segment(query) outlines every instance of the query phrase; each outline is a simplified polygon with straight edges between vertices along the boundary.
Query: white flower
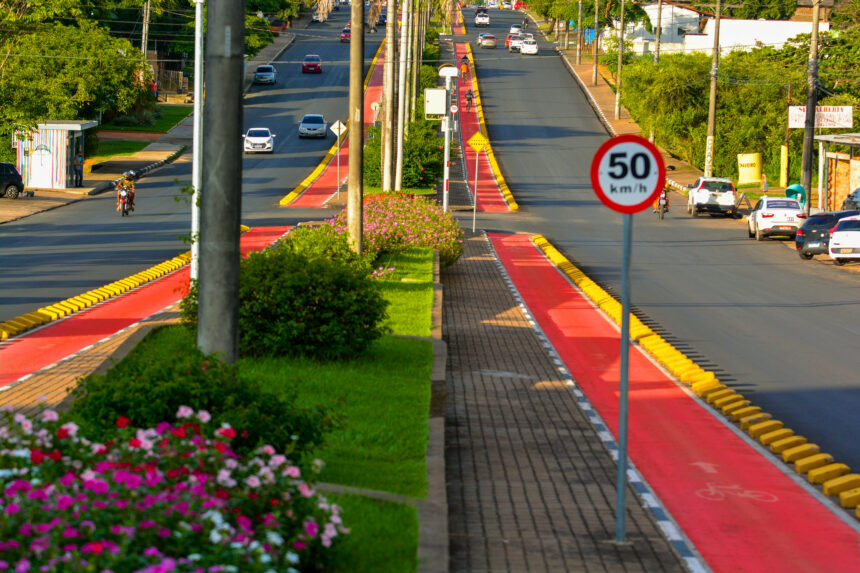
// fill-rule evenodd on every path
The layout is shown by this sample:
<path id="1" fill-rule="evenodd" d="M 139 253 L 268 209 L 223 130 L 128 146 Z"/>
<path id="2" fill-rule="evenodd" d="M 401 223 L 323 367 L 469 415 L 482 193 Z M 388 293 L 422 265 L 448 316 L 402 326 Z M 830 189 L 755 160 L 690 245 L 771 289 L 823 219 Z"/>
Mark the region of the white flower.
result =
<path id="1" fill-rule="evenodd" d="M 70 423 L 63 424 L 60 428 L 67 430 L 70 436 L 74 437 L 77 433 L 78 429 L 78 425 L 73 422 L 68 422 Z"/>
<path id="2" fill-rule="evenodd" d="M 201 554 L 195 553 L 187 556 L 188 561 L 197 561 L 201 559 L 202 558 Z"/>
<path id="3" fill-rule="evenodd" d="M 273 545 L 278 546 L 282 545 L 284 540 L 282 536 L 278 533 L 273 531 L 268 531 L 266 535 L 267 542 Z"/>
<path id="4" fill-rule="evenodd" d="M 213 523 L 220 526 L 223 522 L 223 517 L 219 511 L 209 510 L 200 517 L 203 519 L 209 519 Z"/>
<path id="5" fill-rule="evenodd" d="M 213 544 L 217 544 L 221 541 L 222 537 L 220 533 L 216 530 L 212 530 L 209 535 L 209 539 Z"/>
<path id="6" fill-rule="evenodd" d="M 289 563 L 295 564 L 299 563 L 300 560 L 299 555 L 291 551 L 287 551 L 286 558 Z"/>
<path id="7" fill-rule="evenodd" d="M 243 546 L 244 545 L 240 542 L 232 542 L 230 545 L 231 548 L 237 550 L 242 548 Z"/>
<path id="8" fill-rule="evenodd" d="M 264 553 L 260 556 L 259 561 L 262 563 L 268 563 L 272 561 L 272 559 L 270 555 L 266 553 Z"/>

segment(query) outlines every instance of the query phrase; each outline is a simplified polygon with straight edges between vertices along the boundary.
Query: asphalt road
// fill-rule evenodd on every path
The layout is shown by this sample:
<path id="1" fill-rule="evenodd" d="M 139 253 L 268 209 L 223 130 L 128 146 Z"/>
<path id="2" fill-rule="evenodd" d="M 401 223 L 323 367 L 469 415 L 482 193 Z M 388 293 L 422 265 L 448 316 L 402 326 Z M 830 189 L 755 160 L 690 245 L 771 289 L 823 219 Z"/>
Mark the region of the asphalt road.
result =
<path id="1" fill-rule="evenodd" d="M 108 193 L 0 226 L 0 322 L 130 275 L 177 255 L 190 247 L 180 238 L 189 234 L 190 208 L 179 188 L 191 180 L 191 154 L 186 154 L 173 163 L 136 182 L 136 209 L 131 217 L 121 219 L 115 211 L 115 195 Z M 246 155 L 243 162 L 242 223 L 249 225 L 287 225 L 322 216 L 320 211 L 278 208 L 278 200 L 295 187 L 317 164 L 335 140 L 333 135 L 325 140 L 298 139 L 296 126 L 304 113 L 323 113 L 330 124 L 347 116 L 349 44 L 339 42 L 339 33 L 349 20 L 349 10 L 340 9 L 324 24 L 312 24 L 307 30 L 296 30 L 297 41 L 277 59 L 278 79 L 277 86 L 254 86 L 245 98 L 244 127 L 266 126 L 278 135 L 273 155 Z M 321 55 L 324 67 L 322 74 L 301 74 L 300 62 L 309 52 Z M 383 37 L 382 31 L 365 35 L 366 70 Z"/>
<path id="2" fill-rule="evenodd" d="M 860 447 L 855 439 L 860 433 L 860 354 L 856 350 L 860 330 L 860 291 L 855 273 L 818 262 L 804 262 L 780 240 L 759 243 L 747 238 L 745 223 L 719 218 L 690 218 L 679 194 L 673 194 L 672 211 L 662 223 L 649 210 L 634 217 L 632 300 L 636 312 L 682 350 L 788 426 L 857 471 L 860 467 Z M 512 54 L 503 49 L 475 49 L 474 39 L 479 30 L 469 26 L 490 138 L 506 178 L 521 209 L 514 215 L 483 216 L 479 224 L 488 230 L 542 233 L 597 282 L 619 294 L 622 247 L 622 217 L 602 206 L 591 189 L 588 170 L 595 150 L 608 137 L 579 87 L 549 43 L 541 40 L 539 56 Z M 523 20 L 521 14 L 492 10 L 490 31 L 503 41 L 509 25 Z"/>

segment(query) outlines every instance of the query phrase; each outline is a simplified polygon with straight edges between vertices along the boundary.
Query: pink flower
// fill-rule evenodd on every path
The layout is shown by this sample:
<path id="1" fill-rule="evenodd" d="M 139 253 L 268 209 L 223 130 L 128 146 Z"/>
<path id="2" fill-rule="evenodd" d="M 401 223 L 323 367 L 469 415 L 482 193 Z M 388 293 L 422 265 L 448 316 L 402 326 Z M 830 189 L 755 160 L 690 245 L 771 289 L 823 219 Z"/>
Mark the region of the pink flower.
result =
<path id="1" fill-rule="evenodd" d="M 45 422 L 58 421 L 59 417 L 56 411 L 50 410 L 45 410 L 42 414 L 41 419 Z"/>
<path id="2" fill-rule="evenodd" d="M 299 491 L 303 497 L 309 498 L 310 497 L 314 495 L 314 490 L 310 488 L 307 484 L 302 483 L 298 487 Z"/>
<path id="3" fill-rule="evenodd" d="M 294 466 L 289 466 L 284 472 L 287 476 L 291 477 L 296 478 L 300 477 L 300 470 L 298 467 Z"/>
<path id="4" fill-rule="evenodd" d="M 204 423 L 208 423 L 211 419 L 211 415 L 205 410 L 202 410 L 198 411 L 197 416 L 200 421 Z"/>
<path id="5" fill-rule="evenodd" d="M 10 515 L 15 514 L 19 512 L 21 508 L 16 503 L 11 503 L 5 506 L 5 513 Z"/>
<path id="6" fill-rule="evenodd" d="M 178 419 L 191 418 L 194 414 L 194 410 L 187 406 L 180 406 L 176 414 L 176 418 Z"/>
<path id="7" fill-rule="evenodd" d="M 90 553 L 97 555 L 103 553 L 104 549 L 103 545 L 97 541 L 95 542 L 91 542 L 86 544 L 81 547 L 81 552 L 85 554 Z"/>
<path id="8" fill-rule="evenodd" d="M 76 478 L 73 472 L 68 472 L 59 478 L 58 482 L 65 487 L 70 487 L 74 483 Z"/>
<path id="9" fill-rule="evenodd" d="M 319 527 L 317 523 L 312 521 L 306 521 L 304 524 L 305 532 L 308 536 L 313 537 L 317 535 L 319 531 Z"/>
<path id="10" fill-rule="evenodd" d="M 245 479 L 246 484 L 250 487 L 255 488 L 256 488 L 260 486 L 260 481 L 258 477 L 253 475 Z"/>

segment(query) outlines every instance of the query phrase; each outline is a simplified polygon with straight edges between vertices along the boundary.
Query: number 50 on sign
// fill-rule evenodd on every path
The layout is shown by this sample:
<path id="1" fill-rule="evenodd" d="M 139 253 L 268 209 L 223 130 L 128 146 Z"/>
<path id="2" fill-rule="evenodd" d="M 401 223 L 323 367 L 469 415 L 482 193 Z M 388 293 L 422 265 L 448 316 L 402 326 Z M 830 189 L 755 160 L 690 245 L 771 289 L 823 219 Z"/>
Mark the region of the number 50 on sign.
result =
<path id="1" fill-rule="evenodd" d="M 632 214 L 646 209 L 655 199 L 665 184 L 665 167 L 661 154 L 654 145 L 644 138 L 633 135 L 622 135 L 606 141 L 597 151 L 591 164 L 591 178 L 593 187 L 598 197 L 605 205 L 618 212 Z"/>

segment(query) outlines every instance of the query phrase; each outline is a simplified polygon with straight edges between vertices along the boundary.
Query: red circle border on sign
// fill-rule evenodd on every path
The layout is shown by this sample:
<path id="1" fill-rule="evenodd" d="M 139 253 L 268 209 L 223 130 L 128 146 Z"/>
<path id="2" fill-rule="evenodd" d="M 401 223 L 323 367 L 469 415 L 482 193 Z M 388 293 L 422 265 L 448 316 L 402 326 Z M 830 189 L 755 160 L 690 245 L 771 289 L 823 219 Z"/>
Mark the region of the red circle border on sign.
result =
<path id="1" fill-rule="evenodd" d="M 590 176 L 594 192 L 603 204 L 615 211 L 626 214 L 633 214 L 645 210 L 656 198 L 665 185 L 666 171 L 662 155 L 655 145 L 646 139 L 637 135 L 625 134 L 610 139 L 603 143 L 594 155 L 590 171 Z M 618 144 L 627 142 L 642 145 L 654 156 L 658 167 L 658 184 L 646 200 L 638 204 L 625 206 L 612 202 L 604 192 L 600 184 L 598 174 L 600 162 L 609 150 Z"/>

